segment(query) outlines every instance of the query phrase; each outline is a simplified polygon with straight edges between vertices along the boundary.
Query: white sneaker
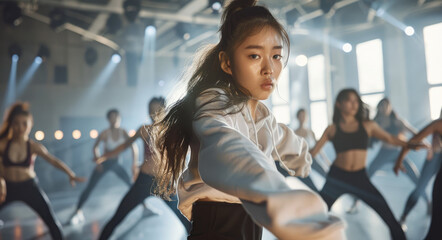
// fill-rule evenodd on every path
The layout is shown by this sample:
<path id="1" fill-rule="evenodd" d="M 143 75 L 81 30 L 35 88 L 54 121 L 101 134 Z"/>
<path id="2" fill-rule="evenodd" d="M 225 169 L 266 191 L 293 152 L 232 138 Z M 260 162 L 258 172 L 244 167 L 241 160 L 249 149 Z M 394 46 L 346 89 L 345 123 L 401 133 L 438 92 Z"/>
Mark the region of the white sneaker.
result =
<path id="1" fill-rule="evenodd" d="M 85 219 L 84 215 L 82 211 L 78 211 L 71 217 L 70 222 L 73 225 L 77 225 L 81 223 L 84 223 Z"/>

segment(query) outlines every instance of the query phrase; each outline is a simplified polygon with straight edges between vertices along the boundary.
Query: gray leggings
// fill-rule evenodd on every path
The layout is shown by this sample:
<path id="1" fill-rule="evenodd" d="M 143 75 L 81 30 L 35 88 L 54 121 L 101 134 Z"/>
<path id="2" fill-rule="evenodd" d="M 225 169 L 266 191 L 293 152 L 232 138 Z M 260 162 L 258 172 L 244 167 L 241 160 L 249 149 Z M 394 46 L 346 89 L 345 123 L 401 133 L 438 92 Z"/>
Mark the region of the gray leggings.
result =
<path id="1" fill-rule="evenodd" d="M 380 169 L 386 164 L 394 164 L 398 157 L 400 152 L 400 148 L 388 148 L 382 147 L 368 168 L 367 173 L 370 178 Z M 420 178 L 419 171 L 414 162 L 407 158 L 405 158 L 403 163 L 406 170 L 405 172 L 412 182 L 417 185 Z M 430 201 L 426 193 L 423 191 L 420 196 L 421 196 L 428 202 Z"/>
<path id="2" fill-rule="evenodd" d="M 406 205 L 403 212 L 402 217 L 406 217 L 416 204 L 418 200 L 418 197 L 425 193 L 425 189 L 427 185 L 433 176 L 437 173 L 441 166 L 442 158 L 442 153 L 435 153 L 432 159 L 429 161 L 426 160 L 423 167 L 421 172 L 421 176 L 414 190 L 410 194 L 406 203 Z"/>

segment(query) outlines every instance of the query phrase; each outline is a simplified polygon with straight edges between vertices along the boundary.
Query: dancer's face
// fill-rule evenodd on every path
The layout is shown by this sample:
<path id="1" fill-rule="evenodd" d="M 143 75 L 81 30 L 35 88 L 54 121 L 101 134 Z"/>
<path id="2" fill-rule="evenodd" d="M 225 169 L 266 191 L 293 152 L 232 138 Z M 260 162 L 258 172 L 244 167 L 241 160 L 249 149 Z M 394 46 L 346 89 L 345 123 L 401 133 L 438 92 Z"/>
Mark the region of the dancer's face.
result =
<path id="1" fill-rule="evenodd" d="M 118 113 L 112 112 L 109 116 L 108 120 L 110 125 L 114 127 L 119 127 L 121 122 L 121 117 Z"/>
<path id="2" fill-rule="evenodd" d="M 236 47 L 230 59 L 229 59 L 224 51 L 220 53 L 221 66 L 224 71 L 232 76 L 235 81 L 250 93 L 252 98 L 259 100 L 264 100 L 268 98 L 274 90 L 276 86 L 278 78 L 283 68 L 282 55 L 283 42 L 280 34 L 271 27 L 268 26 L 263 28 L 258 32 L 248 37 L 240 44 Z"/>
<path id="3" fill-rule="evenodd" d="M 357 113 L 359 108 L 359 100 L 357 96 L 353 93 L 349 93 L 348 97 L 342 101 L 338 103 L 338 108 L 340 109 L 341 113 L 345 115 L 349 115 L 356 116 Z"/>
<path id="4" fill-rule="evenodd" d="M 389 116 L 391 114 L 392 110 L 391 104 L 386 101 L 383 102 L 383 103 L 379 105 L 379 109 L 380 113 L 386 116 Z"/>
<path id="5" fill-rule="evenodd" d="M 162 104 L 158 102 L 152 102 L 149 106 L 149 114 L 152 121 L 154 121 L 156 115 L 164 109 L 162 108 L 164 108 Z"/>
<path id="6" fill-rule="evenodd" d="M 307 115 L 306 115 L 305 111 L 301 111 L 300 113 L 299 111 L 298 117 L 297 115 L 298 121 L 302 124 L 304 124 L 307 119 Z"/>
<path id="7" fill-rule="evenodd" d="M 32 118 L 29 116 L 20 114 L 20 115 L 15 116 L 12 122 L 11 127 L 14 136 L 21 137 L 28 137 L 32 128 Z"/>

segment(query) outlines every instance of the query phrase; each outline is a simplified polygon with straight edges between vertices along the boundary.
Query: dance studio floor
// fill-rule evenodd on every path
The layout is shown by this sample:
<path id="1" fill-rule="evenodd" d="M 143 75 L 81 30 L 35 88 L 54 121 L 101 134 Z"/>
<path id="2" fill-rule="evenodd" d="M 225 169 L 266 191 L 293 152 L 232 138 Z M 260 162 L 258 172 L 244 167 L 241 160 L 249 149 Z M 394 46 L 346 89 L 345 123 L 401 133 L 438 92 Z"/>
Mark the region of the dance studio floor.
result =
<path id="1" fill-rule="evenodd" d="M 161 215 L 143 216 L 143 209 L 140 205 L 130 214 L 115 232 L 112 239 L 125 239 L 180 240 L 185 239 L 184 230 L 179 221 L 169 208 L 159 199 L 152 197 L 147 200 L 148 205 L 160 210 Z M 82 225 L 62 227 L 67 240 L 78 240 L 97 239 L 99 233 L 106 221 L 110 218 L 128 188 L 122 184 L 118 184 L 111 189 L 101 190 L 100 184 L 83 209 L 86 220 Z M 347 194 L 336 202 L 332 211 L 346 220 L 347 224 L 347 239 L 370 240 L 378 240 L 389 239 L 389 234 L 386 226 L 373 210 L 369 209 L 365 204 L 360 204 L 357 213 L 351 215 L 344 213 L 352 201 Z M 20 203 L 14 203 L 0 212 L 0 218 L 5 222 L 0 232 L 0 240 L 45 240 L 50 238 L 44 225 L 31 210 Z M 390 172 L 379 171 L 372 180 L 386 198 L 396 217 L 399 218 L 408 196 L 412 189 L 411 181 L 403 175 L 396 177 Z M 426 203 L 420 199 L 415 209 L 410 213 L 407 224 L 409 229 L 406 234 L 408 240 L 421 240 L 426 233 L 431 218 L 427 215 Z M 64 223 L 72 212 L 79 193 L 78 190 L 48 195 L 59 220 Z M 314 172 L 312 176 L 316 184 L 321 187 L 324 181 Z M 262 239 L 266 240 L 276 239 L 266 231 Z M 431 196 L 432 179 L 427 189 L 427 193 Z M 287 179 L 292 185 L 297 183 L 291 177 Z"/>

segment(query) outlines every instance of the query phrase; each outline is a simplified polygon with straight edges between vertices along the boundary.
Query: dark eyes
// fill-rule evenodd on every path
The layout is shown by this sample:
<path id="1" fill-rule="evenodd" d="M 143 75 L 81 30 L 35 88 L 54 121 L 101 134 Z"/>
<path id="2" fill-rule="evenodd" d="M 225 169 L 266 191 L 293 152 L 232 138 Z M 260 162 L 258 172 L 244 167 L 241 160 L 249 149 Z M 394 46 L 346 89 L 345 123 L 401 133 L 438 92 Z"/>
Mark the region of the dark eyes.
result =
<path id="1" fill-rule="evenodd" d="M 256 54 L 252 54 L 248 56 L 252 59 L 255 59 L 256 60 L 260 58 L 260 56 Z M 278 55 L 273 55 L 272 58 L 276 60 L 281 60 L 283 57 L 281 55 L 277 54 Z"/>

